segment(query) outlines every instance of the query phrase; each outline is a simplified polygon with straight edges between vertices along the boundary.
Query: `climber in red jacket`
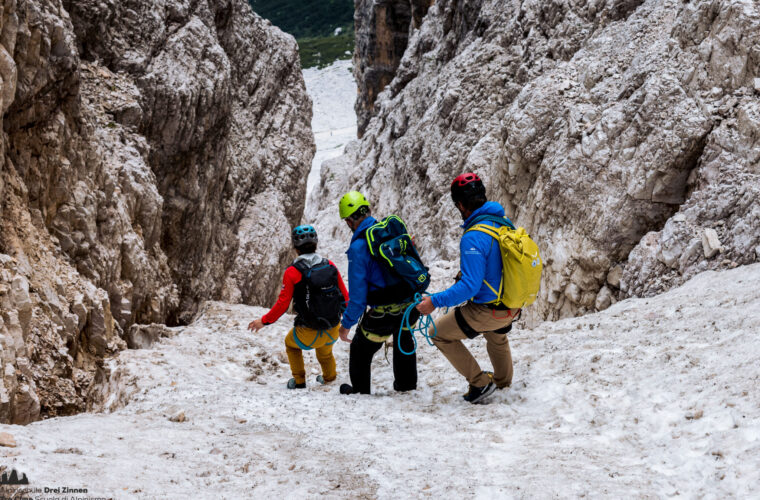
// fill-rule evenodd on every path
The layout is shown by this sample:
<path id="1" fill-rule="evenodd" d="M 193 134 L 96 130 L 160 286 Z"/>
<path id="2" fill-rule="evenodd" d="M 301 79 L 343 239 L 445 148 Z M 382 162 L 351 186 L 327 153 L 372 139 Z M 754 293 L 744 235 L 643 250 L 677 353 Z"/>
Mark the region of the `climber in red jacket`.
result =
<path id="1" fill-rule="evenodd" d="M 248 330 L 257 331 L 264 326 L 276 322 L 285 312 L 293 299 L 296 315 L 294 326 L 285 338 L 286 350 L 293 377 L 287 383 L 288 389 L 306 388 L 303 350 L 315 349 L 317 359 L 322 369 L 322 375 L 317 376 L 317 382 L 323 384 L 333 381 L 337 376 L 335 360 L 332 351 L 333 344 L 338 339 L 339 323 L 348 299 L 348 292 L 339 272 L 334 264 L 316 253 L 318 240 L 316 230 L 311 226 L 297 226 L 292 233 L 293 245 L 299 255 L 284 272 L 282 289 L 277 301 L 270 311 L 261 318 L 253 321 L 248 326 Z"/>

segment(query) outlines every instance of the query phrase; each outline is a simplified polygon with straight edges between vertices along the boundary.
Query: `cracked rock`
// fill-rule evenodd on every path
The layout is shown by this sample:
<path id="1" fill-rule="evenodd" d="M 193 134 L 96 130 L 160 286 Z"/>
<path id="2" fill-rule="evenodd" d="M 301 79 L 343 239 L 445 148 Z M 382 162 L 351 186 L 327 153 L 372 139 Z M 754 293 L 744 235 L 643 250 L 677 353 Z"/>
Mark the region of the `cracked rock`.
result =
<path id="1" fill-rule="evenodd" d="M 724 250 L 720 242 L 717 232 L 711 228 L 705 228 L 702 235 L 702 244 L 705 258 L 711 258 Z"/>

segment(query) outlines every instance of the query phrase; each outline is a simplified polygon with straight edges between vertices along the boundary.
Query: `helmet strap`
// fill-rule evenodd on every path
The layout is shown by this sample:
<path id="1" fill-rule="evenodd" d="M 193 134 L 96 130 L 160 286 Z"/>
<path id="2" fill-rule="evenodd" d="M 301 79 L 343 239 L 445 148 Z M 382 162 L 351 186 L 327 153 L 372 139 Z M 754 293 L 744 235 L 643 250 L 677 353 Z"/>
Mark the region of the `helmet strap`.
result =
<path id="1" fill-rule="evenodd" d="M 366 206 L 362 206 L 357 209 L 354 213 L 348 216 L 351 220 L 356 221 L 357 221 L 364 218 L 369 212 L 369 210 Z"/>

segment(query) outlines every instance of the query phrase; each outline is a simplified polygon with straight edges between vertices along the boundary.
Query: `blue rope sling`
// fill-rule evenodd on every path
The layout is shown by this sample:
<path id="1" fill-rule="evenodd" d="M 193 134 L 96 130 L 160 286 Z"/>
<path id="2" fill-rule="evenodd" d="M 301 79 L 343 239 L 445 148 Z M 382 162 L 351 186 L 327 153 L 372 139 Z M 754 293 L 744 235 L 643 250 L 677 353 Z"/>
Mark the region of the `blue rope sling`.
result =
<path id="1" fill-rule="evenodd" d="M 397 342 L 399 351 L 405 355 L 411 355 L 417 352 L 417 343 L 414 333 L 418 332 L 426 339 L 429 345 L 434 345 L 431 339 L 435 338 L 437 333 L 437 329 L 431 315 L 425 315 L 424 320 L 422 317 L 419 319 L 417 327 L 412 327 L 409 322 L 409 318 L 412 311 L 422 300 L 424 296 L 431 295 L 427 293 L 416 293 L 412 302 L 406 309 L 402 317 L 402 321 L 399 330 L 398 342 Z M 415 347 L 409 352 L 404 351 L 401 345 L 401 335 L 404 329 L 409 330 Z M 429 336 L 428 332 L 431 324 L 433 328 L 433 334 Z"/>
<path id="2" fill-rule="evenodd" d="M 303 343 L 297 336 L 296 328 L 294 325 L 293 332 L 293 337 L 296 344 L 303 350 L 311 350 L 316 342 L 322 335 L 325 335 L 332 341 L 324 345 L 333 345 L 337 340 L 337 338 L 334 339 L 328 332 L 328 330 L 318 329 L 317 334 L 313 340 L 308 346 Z"/>

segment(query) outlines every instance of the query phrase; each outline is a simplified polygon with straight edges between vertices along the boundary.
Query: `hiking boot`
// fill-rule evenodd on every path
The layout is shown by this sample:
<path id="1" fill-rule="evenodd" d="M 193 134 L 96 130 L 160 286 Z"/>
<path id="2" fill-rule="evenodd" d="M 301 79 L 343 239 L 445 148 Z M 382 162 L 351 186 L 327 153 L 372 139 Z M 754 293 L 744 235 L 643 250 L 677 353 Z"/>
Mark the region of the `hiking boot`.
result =
<path id="1" fill-rule="evenodd" d="M 353 388 L 350 384 L 344 383 L 345 384 L 341 384 L 340 389 L 339 387 L 340 394 L 344 394 L 348 395 L 353 393 Z"/>
<path id="2" fill-rule="evenodd" d="M 493 380 L 493 372 L 489 371 L 484 371 L 485 374 L 488 375 L 491 380 L 492 382 Z M 501 390 L 502 390 L 505 388 L 509 387 L 509 385 L 505 385 L 501 386 L 500 385 L 496 385 L 496 389 Z"/>
<path id="3" fill-rule="evenodd" d="M 463 396 L 464 400 L 473 404 L 476 404 L 481 402 L 495 391 L 496 386 L 493 382 L 489 382 L 486 386 L 481 387 L 477 387 L 470 385 L 468 393 Z"/>
<path id="4" fill-rule="evenodd" d="M 333 381 L 335 379 L 329 380 L 325 380 L 323 376 L 321 374 L 316 377 L 316 382 L 322 385 L 328 384 L 329 383 Z"/>
<path id="5" fill-rule="evenodd" d="M 295 378 L 291 378 L 287 383 L 287 388 L 290 389 L 301 389 L 306 388 L 306 386 L 305 382 L 301 383 L 296 383 L 296 382 Z"/>

